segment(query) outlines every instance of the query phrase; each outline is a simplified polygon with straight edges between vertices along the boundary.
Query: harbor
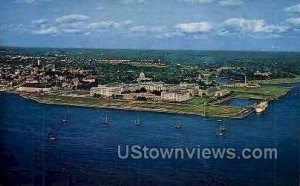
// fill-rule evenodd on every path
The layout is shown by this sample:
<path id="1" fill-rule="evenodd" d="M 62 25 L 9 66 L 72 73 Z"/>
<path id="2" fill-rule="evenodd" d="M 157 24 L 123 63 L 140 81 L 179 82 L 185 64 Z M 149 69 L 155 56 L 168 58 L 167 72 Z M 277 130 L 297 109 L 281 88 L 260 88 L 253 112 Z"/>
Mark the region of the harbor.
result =
<path id="1" fill-rule="evenodd" d="M 290 0 L 279 1 L 223 0 L 93 0 L 86 1 L 28 0 L 2 0 L 1 4 L 0 59 L 0 186 L 300 186 L 300 1 Z"/>

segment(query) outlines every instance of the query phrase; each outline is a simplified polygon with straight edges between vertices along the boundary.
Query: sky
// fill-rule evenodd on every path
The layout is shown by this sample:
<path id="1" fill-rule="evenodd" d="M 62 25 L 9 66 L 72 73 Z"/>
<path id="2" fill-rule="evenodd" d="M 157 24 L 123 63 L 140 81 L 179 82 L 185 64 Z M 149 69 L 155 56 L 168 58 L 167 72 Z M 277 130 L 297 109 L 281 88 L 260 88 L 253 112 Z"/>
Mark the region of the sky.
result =
<path id="1" fill-rule="evenodd" d="M 267 51 L 300 51 L 300 1 L 296 0 L 1 0 L 0 10 L 1 14 L 1 23 L 0 46 L 38 47 L 79 48 L 111 48 L 134 49 L 172 49 L 195 50 L 244 50 Z"/>

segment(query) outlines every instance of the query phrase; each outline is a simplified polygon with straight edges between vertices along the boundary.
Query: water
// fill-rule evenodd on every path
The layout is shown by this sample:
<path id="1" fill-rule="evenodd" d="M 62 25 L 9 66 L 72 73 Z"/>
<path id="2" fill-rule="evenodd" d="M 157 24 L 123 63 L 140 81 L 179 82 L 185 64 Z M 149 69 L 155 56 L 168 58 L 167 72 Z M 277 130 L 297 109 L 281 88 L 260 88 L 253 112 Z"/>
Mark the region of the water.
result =
<path id="1" fill-rule="evenodd" d="M 250 106 L 256 103 L 258 103 L 258 100 L 253 99 L 239 98 L 232 98 L 228 100 L 222 103 L 222 104 L 226 105 L 237 106 Z"/>
<path id="2" fill-rule="evenodd" d="M 266 112 L 260 115 L 253 114 L 244 119 L 225 119 L 225 123 L 229 133 L 223 138 L 218 138 L 215 134 L 218 124 L 215 120 L 198 116 L 143 112 L 137 113 L 128 111 L 47 105 L 39 104 L 12 94 L 0 94 L 0 112 L 1 116 L 0 123 L 1 181 L 13 185 L 17 184 L 54 185 L 58 184 L 83 185 L 233 185 L 297 185 L 299 167 L 300 101 L 300 86 L 296 84 L 294 89 L 287 95 L 278 101 L 271 102 Z M 148 160 L 118 159 L 117 152 L 117 145 L 136 144 L 152 147 L 194 147 L 198 145 L 202 147 L 233 147 L 237 149 L 248 147 L 276 147 L 278 151 L 278 160 L 272 160 L 213 160 L 197 159 L 187 160 Z M 113 123 L 109 127 L 101 124 L 102 118 L 106 112 Z M 180 117 L 182 125 L 182 130 L 176 130 L 171 127 Z M 51 132 L 56 134 L 57 139 L 54 143 L 47 141 L 47 136 Z M 141 117 L 141 127 L 134 127 L 134 120 L 137 114 Z M 67 113 L 70 121 L 66 125 L 62 125 L 60 120 Z"/>

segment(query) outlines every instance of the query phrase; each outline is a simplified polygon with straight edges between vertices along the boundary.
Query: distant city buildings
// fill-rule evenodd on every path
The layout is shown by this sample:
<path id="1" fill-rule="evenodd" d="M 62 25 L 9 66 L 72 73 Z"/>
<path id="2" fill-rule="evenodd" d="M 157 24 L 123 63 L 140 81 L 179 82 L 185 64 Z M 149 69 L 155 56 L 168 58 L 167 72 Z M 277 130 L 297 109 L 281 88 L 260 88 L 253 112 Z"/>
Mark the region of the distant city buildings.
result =
<path id="1" fill-rule="evenodd" d="M 263 72 L 257 71 L 253 74 L 256 76 L 268 77 L 273 74 L 270 72 Z"/>
<path id="2" fill-rule="evenodd" d="M 41 93 L 52 92 L 57 90 L 66 91 L 79 89 L 89 91 L 89 96 L 93 96 L 104 97 L 110 99 L 124 99 L 129 100 L 152 101 L 183 102 L 191 99 L 195 97 L 201 97 L 206 96 L 212 98 L 217 98 L 230 95 L 230 91 L 226 90 L 226 87 L 256 87 L 260 85 L 247 82 L 246 76 L 244 76 L 244 82 L 216 83 L 213 78 L 222 73 L 227 73 L 230 71 L 240 70 L 240 67 L 222 67 L 215 69 L 201 69 L 191 66 L 181 66 L 180 76 L 180 81 L 175 83 L 154 82 L 155 76 L 149 77 L 142 71 L 139 73 L 135 70 L 128 68 L 123 72 L 119 69 L 115 72 L 106 73 L 104 77 L 102 69 L 97 74 L 93 72 L 93 68 L 89 69 L 88 67 L 84 68 L 76 65 L 72 65 L 72 59 L 68 59 L 65 55 L 56 54 L 49 57 L 45 57 L 18 55 L 5 55 L 2 59 L 7 62 L 0 65 L 0 90 L 9 89 L 29 93 Z M 94 60 L 96 62 L 104 63 L 105 65 L 125 64 L 138 67 L 144 67 L 159 68 L 166 65 L 160 59 L 156 60 L 139 60 L 137 61 L 124 59 L 110 60 L 101 59 L 103 60 Z M 271 72 L 260 72 L 258 71 L 253 74 L 259 76 L 270 76 Z M 104 83 L 100 84 L 101 81 L 109 77 L 115 80 L 108 83 Z M 83 66 L 87 66 L 93 62 L 93 60 L 88 59 Z M 119 77 L 122 72 L 127 79 L 122 81 Z M 58 57 L 63 64 L 56 63 Z M 115 81 L 117 83 L 110 83 Z"/>
<path id="3" fill-rule="evenodd" d="M 1 58 L 7 62 L 0 65 L 0 83 L 1 87 L 5 87 L 10 89 L 19 91 L 24 92 L 47 92 L 53 90 L 53 88 L 57 89 L 68 90 L 77 89 L 80 87 L 89 88 L 96 85 L 93 84 L 96 83 L 96 78 L 90 74 L 90 70 L 85 69 L 74 66 L 58 66 L 55 64 L 55 60 L 50 57 L 46 59 L 43 57 L 28 56 L 16 55 L 7 55 Z"/>

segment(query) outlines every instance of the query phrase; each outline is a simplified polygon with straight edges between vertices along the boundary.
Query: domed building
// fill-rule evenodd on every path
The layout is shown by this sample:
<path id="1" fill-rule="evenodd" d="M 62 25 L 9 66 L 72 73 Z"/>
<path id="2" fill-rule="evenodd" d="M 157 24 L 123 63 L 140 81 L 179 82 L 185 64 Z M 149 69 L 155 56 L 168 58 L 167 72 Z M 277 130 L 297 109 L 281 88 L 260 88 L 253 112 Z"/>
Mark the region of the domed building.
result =
<path id="1" fill-rule="evenodd" d="M 146 78 L 145 74 L 143 73 L 145 72 L 141 72 L 139 75 L 139 76 L 137 80 L 139 82 L 146 81 L 150 81 L 153 79 L 151 78 Z"/>
<path id="2" fill-rule="evenodd" d="M 142 71 L 139 75 L 139 76 L 138 80 L 141 81 L 145 80 L 146 78 L 144 73 Z"/>

